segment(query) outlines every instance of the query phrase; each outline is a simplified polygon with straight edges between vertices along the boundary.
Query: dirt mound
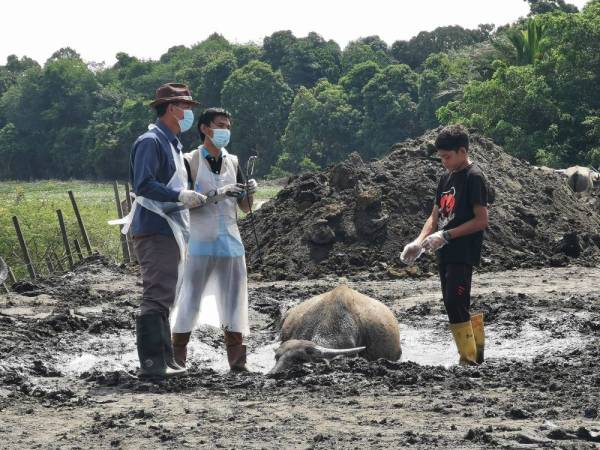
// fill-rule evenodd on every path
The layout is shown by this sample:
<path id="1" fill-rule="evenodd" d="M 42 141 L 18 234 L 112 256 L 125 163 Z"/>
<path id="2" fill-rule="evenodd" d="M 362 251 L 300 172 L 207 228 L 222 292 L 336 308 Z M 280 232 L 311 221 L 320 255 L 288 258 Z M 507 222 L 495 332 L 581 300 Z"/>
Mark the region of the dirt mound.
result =
<path id="1" fill-rule="evenodd" d="M 437 182 L 443 171 L 433 145 L 438 130 L 432 130 L 421 137 L 395 145 L 387 156 L 380 160 L 366 163 L 355 152 L 346 160 L 323 172 L 305 174 L 292 179 L 274 198 L 253 215 L 261 247 L 260 257 L 257 251 L 250 218 L 242 222 L 242 234 L 248 250 L 250 269 L 267 279 L 294 279 L 319 277 L 325 274 L 364 276 L 375 279 L 414 276 L 435 271 L 435 257 L 423 256 L 415 268 L 407 268 L 400 260 L 400 254 L 405 244 L 414 239 L 431 211 Z M 532 166 L 509 155 L 487 138 L 473 132 L 470 144 L 471 159 L 482 168 L 495 192 L 495 201 L 490 207 L 490 224 L 484 243 L 482 269 L 489 270 L 566 265 L 570 263 L 588 265 L 600 262 L 600 214 L 568 188 L 564 179 L 550 171 L 535 170 Z"/>

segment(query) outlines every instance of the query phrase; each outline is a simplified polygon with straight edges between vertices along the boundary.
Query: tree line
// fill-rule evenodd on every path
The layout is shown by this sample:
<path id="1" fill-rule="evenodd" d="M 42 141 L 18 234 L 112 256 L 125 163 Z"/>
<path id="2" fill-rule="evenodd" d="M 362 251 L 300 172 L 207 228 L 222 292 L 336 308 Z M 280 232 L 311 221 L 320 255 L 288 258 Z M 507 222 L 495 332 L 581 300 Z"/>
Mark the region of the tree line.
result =
<path id="1" fill-rule="evenodd" d="M 343 48 L 313 32 L 301 38 L 288 31 L 278 31 L 263 39 L 262 44 L 235 44 L 216 34 L 195 45 L 172 47 L 157 60 L 142 60 L 122 52 L 116 55 L 117 62 L 110 67 L 84 62 L 74 49 L 62 48 L 42 65 L 28 57 L 9 56 L 0 71 L 0 179 L 85 178 L 107 179 L 128 178 L 128 160 L 132 142 L 156 118 L 148 105 L 160 83 L 175 81 L 187 83 L 203 107 L 222 106 L 234 115 L 230 149 L 244 160 L 255 151 L 260 157 L 259 175 L 275 177 L 323 168 L 357 150 L 365 159 L 380 157 L 395 143 L 442 124 L 460 122 L 480 130 L 517 156 L 542 165 L 600 164 L 600 0 L 590 1 L 581 11 L 562 0 L 529 0 L 531 15 L 507 26 L 480 25 L 476 30 L 447 25 L 389 45 L 377 36 L 361 37 Z M 189 150 L 198 145 L 199 136 L 192 131 L 183 135 L 184 146 Z"/>

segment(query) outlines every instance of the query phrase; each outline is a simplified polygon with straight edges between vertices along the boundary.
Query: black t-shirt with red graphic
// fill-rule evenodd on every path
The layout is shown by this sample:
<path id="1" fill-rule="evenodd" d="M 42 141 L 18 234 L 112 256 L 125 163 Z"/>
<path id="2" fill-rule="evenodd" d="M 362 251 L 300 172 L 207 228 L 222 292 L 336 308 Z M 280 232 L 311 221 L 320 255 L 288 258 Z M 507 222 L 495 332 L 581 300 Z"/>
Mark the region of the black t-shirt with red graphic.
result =
<path id="1" fill-rule="evenodd" d="M 481 169 L 472 164 L 459 172 L 445 174 L 440 180 L 437 188 L 436 201 L 438 208 L 438 230 L 450 230 L 474 218 L 474 205 L 488 206 L 488 191 L 487 182 Z M 479 265 L 483 238 L 483 231 L 453 239 L 438 251 L 440 262 L 444 264 L 451 263 L 458 263 L 474 265 Z"/>

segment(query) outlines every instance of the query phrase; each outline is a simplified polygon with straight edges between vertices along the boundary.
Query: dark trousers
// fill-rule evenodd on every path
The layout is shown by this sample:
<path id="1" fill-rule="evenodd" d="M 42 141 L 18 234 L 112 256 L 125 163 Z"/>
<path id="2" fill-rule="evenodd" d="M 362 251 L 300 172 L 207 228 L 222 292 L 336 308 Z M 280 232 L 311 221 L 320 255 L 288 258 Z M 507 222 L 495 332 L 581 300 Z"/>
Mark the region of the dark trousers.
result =
<path id="1" fill-rule="evenodd" d="M 134 248 L 140 267 L 143 284 L 142 302 L 140 306 L 140 315 L 159 313 L 167 317 L 174 302 L 177 280 L 180 252 L 174 237 L 157 234 L 134 239 Z"/>
<path id="2" fill-rule="evenodd" d="M 470 321 L 470 296 L 473 266 L 466 264 L 456 264 L 452 263 L 444 264 L 439 264 L 439 272 L 441 283 L 443 299 L 450 323 L 460 323 Z"/>

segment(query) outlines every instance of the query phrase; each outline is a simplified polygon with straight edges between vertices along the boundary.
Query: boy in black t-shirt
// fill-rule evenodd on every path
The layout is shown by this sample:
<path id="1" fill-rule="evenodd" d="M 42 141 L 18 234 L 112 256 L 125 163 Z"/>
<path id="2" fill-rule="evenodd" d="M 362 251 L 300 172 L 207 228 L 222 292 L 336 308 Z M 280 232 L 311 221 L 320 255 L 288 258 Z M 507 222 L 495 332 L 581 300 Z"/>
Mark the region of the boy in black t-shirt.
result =
<path id="1" fill-rule="evenodd" d="M 443 298 L 452 331 L 460 357 L 460 365 L 467 365 L 483 362 L 484 341 L 483 324 L 483 314 L 470 315 L 470 294 L 473 266 L 479 265 L 484 230 L 488 224 L 488 189 L 484 174 L 478 167 L 471 162 L 468 155 L 469 139 L 467 130 L 462 125 L 454 125 L 443 128 L 436 139 L 435 145 L 443 165 L 449 171 L 440 179 L 437 189 L 435 203 L 431 214 L 417 239 L 405 246 L 400 259 L 410 265 L 424 252 L 438 251 L 439 269 Z"/>

